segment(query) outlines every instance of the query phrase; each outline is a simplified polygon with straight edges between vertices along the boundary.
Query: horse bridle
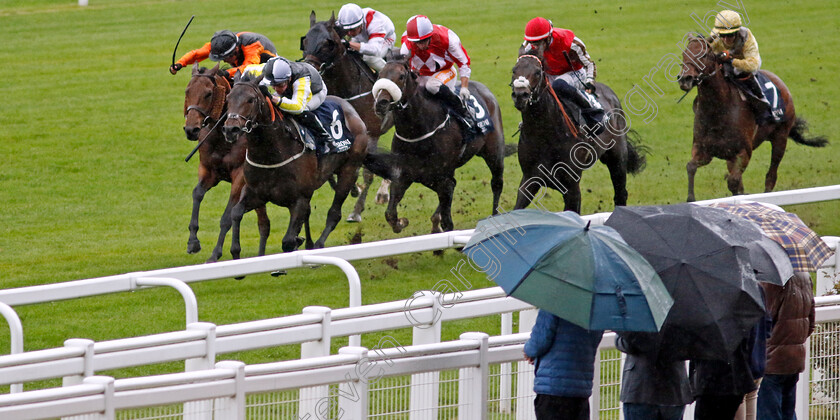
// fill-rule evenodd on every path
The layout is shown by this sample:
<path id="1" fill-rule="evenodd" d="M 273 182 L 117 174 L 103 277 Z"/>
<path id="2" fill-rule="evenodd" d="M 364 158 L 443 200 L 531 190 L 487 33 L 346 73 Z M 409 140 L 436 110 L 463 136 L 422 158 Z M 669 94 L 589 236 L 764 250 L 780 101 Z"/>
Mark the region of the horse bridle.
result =
<path id="1" fill-rule="evenodd" d="M 214 128 L 221 121 L 225 119 L 224 108 L 222 110 L 218 118 L 212 116 L 210 112 L 201 107 L 197 105 L 191 105 L 186 108 L 184 113 L 185 117 L 191 110 L 197 111 L 200 115 L 204 116 L 201 127 L 203 128 L 209 125 L 215 119 Z M 194 76 L 201 77 L 205 77 L 210 79 L 213 84 L 214 88 L 214 95 L 216 95 L 215 89 L 218 85 L 216 81 L 216 75 L 210 74 L 197 74 Z"/>
<path id="2" fill-rule="evenodd" d="M 307 54 L 303 59 L 303 61 L 311 65 L 310 57 L 316 59 L 321 63 L 317 69 L 320 75 L 323 76 L 325 72 L 334 67 L 339 58 L 350 53 L 356 53 L 349 46 L 349 44 L 344 44 L 343 54 L 340 54 L 337 59 L 322 60 L 317 54 Z M 366 77 L 373 83 L 376 82 L 375 78 L 364 66 L 366 66 L 362 60 L 350 58 L 350 60 L 359 70 Z M 369 95 L 369 90 L 345 99 L 350 101 Z"/>
<path id="3" fill-rule="evenodd" d="M 234 86 L 241 85 L 245 85 L 253 89 L 261 100 L 257 101 L 257 106 L 254 113 L 256 115 L 252 118 L 247 117 L 234 113 L 227 113 L 227 119 L 242 119 L 245 123 L 241 130 L 245 133 L 250 133 L 261 124 L 256 121 L 262 111 L 264 95 L 263 93 L 258 87 L 251 83 L 239 81 L 234 83 Z"/>
<path id="4" fill-rule="evenodd" d="M 701 85 L 705 81 L 715 75 L 721 67 L 720 63 L 715 62 L 715 68 L 711 73 L 706 73 L 701 69 L 692 61 L 692 67 L 697 71 L 698 75 L 695 80 L 696 80 L 692 87 L 697 87 Z M 707 49 L 711 49 L 711 45 L 703 37 L 701 42 L 704 42 L 707 48 Z M 693 38 L 699 41 L 702 39 L 700 38 Z M 688 66 L 688 64 L 683 63 L 684 66 Z"/>
<path id="5" fill-rule="evenodd" d="M 531 89 L 530 82 L 528 82 L 528 88 L 530 92 L 528 99 L 528 106 L 533 105 L 539 101 L 540 96 L 545 88 L 545 82 L 544 71 L 542 67 L 542 60 L 536 56 L 528 54 L 524 54 L 518 57 L 517 62 L 518 62 L 523 58 L 528 58 L 536 60 L 538 62 L 539 74 L 537 85 Z M 519 78 L 511 82 L 510 86 L 514 87 Z M 524 76 L 520 76 L 521 79 L 525 79 L 527 81 Z"/>

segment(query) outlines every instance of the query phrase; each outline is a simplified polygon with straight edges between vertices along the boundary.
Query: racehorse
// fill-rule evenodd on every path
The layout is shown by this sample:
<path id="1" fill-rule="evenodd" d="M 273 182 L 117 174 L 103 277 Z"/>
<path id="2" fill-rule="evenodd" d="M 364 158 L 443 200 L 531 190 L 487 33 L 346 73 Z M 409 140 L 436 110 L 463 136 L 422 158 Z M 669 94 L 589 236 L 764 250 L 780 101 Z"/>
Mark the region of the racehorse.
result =
<path id="1" fill-rule="evenodd" d="M 230 142 L 235 142 L 244 137 L 247 143 L 244 171 L 246 182 L 240 201 L 234 206 L 231 217 L 233 222 L 231 253 L 234 259 L 238 259 L 240 254 L 239 227 L 243 214 L 270 202 L 289 209 L 290 217 L 288 229 L 282 240 L 282 248 L 284 252 L 294 251 L 303 242 L 297 236 L 305 223 L 306 248 L 321 248 L 341 217 L 341 207 L 354 184 L 358 170 L 364 160 L 367 149 L 367 137 L 364 123 L 349 103 L 340 98 L 328 96 L 327 101 L 338 102 L 343 110 L 345 119 L 344 124 L 356 138 L 350 149 L 342 153 L 330 154 L 317 158 L 315 152 L 305 146 L 295 122 L 276 110 L 265 92 L 258 86 L 263 76 L 238 75 L 228 97 L 228 113 L 224 128 L 225 139 Z M 314 191 L 326 182 L 333 174 L 337 176 L 334 199 L 328 212 L 324 230 L 313 246 L 309 229 L 310 201 Z M 331 126 L 330 132 L 335 132 L 335 126 Z M 340 126 L 340 121 L 332 121 Z"/>
<path id="2" fill-rule="evenodd" d="M 392 153 L 369 155 L 364 164 L 376 174 L 391 180 L 390 199 L 385 215 L 387 221 L 396 234 L 409 224 L 407 219 L 398 217 L 397 208 L 405 192 L 416 181 L 436 192 L 440 203 L 432 216 L 432 233 L 454 230 L 454 225 L 451 216 L 451 207 L 456 181 L 454 177 L 455 170 L 477 155 L 483 158 L 491 172 L 491 188 L 493 195 L 492 214 L 496 214 L 503 183 L 505 145 L 499 104 L 487 87 L 477 81 L 471 81 L 469 85 L 470 91 L 483 99 L 495 130 L 475 137 L 472 141 L 465 143 L 461 127 L 450 116 L 446 107 L 417 85 L 417 74 L 411 71 L 406 60 L 388 62 L 379 74 L 379 79 L 373 89 L 376 113 L 381 117 L 392 111 L 395 123 L 395 136 L 391 147 Z"/>
<path id="3" fill-rule="evenodd" d="M 702 35 L 688 35 L 690 39 L 683 53 L 682 65 L 678 80 L 681 89 L 687 92 L 696 86 L 698 93 L 693 104 L 694 117 L 693 140 L 691 159 L 686 166 L 688 177 L 688 201 L 694 201 L 694 178 L 697 168 L 709 164 L 714 157 L 727 160 L 728 174 L 726 178 L 729 189 L 733 195 L 744 193 L 742 175 L 750 161 L 752 151 L 767 139 L 771 144 L 771 161 L 765 180 L 765 192 L 773 191 L 776 183 L 778 167 L 784 155 L 789 137 L 797 143 L 813 147 L 823 147 L 829 142 L 823 137 L 806 138 L 804 134 L 807 128 L 806 120 L 796 117 L 793 101 L 789 90 L 778 76 L 766 70 L 759 70 L 774 83 L 779 97 L 785 102 L 784 115 L 780 121 L 757 125 L 753 108 L 744 99 L 738 87 L 726 80 L 723 69 L 723 63 L 719 62 L 712 49 L 709 40 Z"/>
<path id="4" fill-rule="evenodd" d="M 630 131 L 619 100 L 611 88 L 601 83 L 595 83 L 598 98 L 606 114 L 610 116 L 603 131 L 596 136 L 594 131 L 579 130 L 552 89 L 540 58 L 534 55 L 520 55 L 512 70 L 512 96 L 515 108 L 521 112 L 522 120 L 518 157 L 523 173 L 514 209 L 522 209 L 529 205 L 543 186 L 558 190 L 563 195 L 564 209 L 580 213 L 581 207 L 580 179 L 583 170 L 589 168 L 598 160 L 608 167 L 614 190 L 614 205 L 619 206 L 626 205 L 628 194 L 626 188 L 627 173 L 635 174 L 641 172 L 645 165 L 644 149 L 631 142 L 627 135 Z"/>
<path id="5" fill-rule="evenodd" d="M 351 103 L 365 123 L 369 136 L 368 153 L 376 152 L 379 137 L 393 127 L 393 121 L 384 122 L 374 111 L 371 89 L 376 80 L 376 75 L 362 59 L 360 54 L 345 47 L 336 29 L 334 15 L 327 21 L 317 21 L 313 10 L 310 15 L 310 29 L 301 40 L 301 48 L 305 61 L 318 69 L 330 94 L 343 98 Z M 350 222 L 360 222 L 368 190 L 373 180 L 373 173 L 368 170 L 364 170 L 362 187 L 353 211 L 346 220 Z M 384 180 L 376 195 L 376 204 L 385 204 L 388 200 L 388 180 Z"/>
<path id="6" fill-rule="evenodd" d="M 229 199 L 220 221 L 220 231 L 217 244 L 207 262 L 216 262 L 221 256 L 224 239 L 231 226 L 231 210 L 238 201 L 245 182 L 243 167 L 245 160 L 246 143 L 244 139 L 231 144 L 225 141 L 219 121 L 226 112 L 226 95 L 231 89 L 226 72 L 220 71 L 218 65 L 211 69 L 200 67 L 196 63 L 192 70 L 192 76 L 186 88 L 184 113 L 185 117 L 184 129 L 187 139 L 194 141 L 203 139 L 199 149 L 198 182 L 192 192 L 193 202 L 192 213 L 189 229 L 190 233 L 187 250 L 190 254 L 199 252 L 201 248 L 200 242 L 197 236 L 200 205 L 207 191 L 222 181 L 231 182 L 231 189 Z M 264 253 L 266 243 L 264 239 L 268 236 L 270 225 L 264 205 L 256 209 L 261 240 L 259 249 Z"/>

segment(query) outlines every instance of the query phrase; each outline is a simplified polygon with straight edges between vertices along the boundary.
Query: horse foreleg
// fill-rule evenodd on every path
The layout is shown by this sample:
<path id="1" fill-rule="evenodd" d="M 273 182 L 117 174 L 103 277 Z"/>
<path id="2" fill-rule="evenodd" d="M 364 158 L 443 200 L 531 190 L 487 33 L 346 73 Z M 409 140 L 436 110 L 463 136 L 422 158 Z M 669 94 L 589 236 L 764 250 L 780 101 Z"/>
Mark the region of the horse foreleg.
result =
<path id="1" fill-rule="evenodd" d="M 270 234 L 270 221 L 267 215 L 266 207 L 264 205 L 254 209 L 257 215 L 258 221 L 258 226 L 260 237 L 259 250 L 259 254 L 257 254 L 261 256 L 265 255 L 267 240 Z"/>
<path id="2" fill-rule="evenodd" d="M 219 233 L 216 244 L 206 262 L 209 263 L 218 261 L 222 257 L 225 238 L 232 225 L 231 218 L 231 213 L 233 208 L 241 199 L 243 195 L 243 190 L 245 185 L 244 174 L 240 168 L 231 173 L 231 188 L 228 201 L 219 222 Z"/>
<path id="3" fill-rule="evenodd" d="M 404 182 L 401 180 L 393 180 L 390 184 L 390 199 L 385 214 L 386 220 L 392 228 L 394 233 L 400 233 L 404 228 L 408 226 L 409 222 L 407 218 L 399 218 L 397 208 L 403 197 L 406 191 L 410 186 L 412 182 Z"/>
<path id="4" fill-rule="evenodd" d="M 314 246 L 316 248 L 323 248 L 327 238 L 337 225 L 341 218 L 341 208 L 351 189 L 355 187 L 355 181 L 357 168 L 353 168 L 350 164 L 341 169 L 336 186 L 334 198 L 328 213 L 324 230 Z"/>
<path id="5" fill-rule="evenodd" d="M 687 163 L 686 167 L 688 178 L 688 191 L 687 202 L 691 202 L 695 201 L 694 184 L 694 180 L 697 169 L 710 163 L 712 157 L 700 152 L 694 145 L 692 148 L 692 155 L 691 160 Z"/>
<path id="6" fill-rule="evenodd" d="M 749 163 L 751 156 L 750 150 L 742 150 L 734 159 L 726 161 L 729 172 L 727 179 L 727 185 L 730 192 L 734 195 L 744 194 L 744 188 L 742 180 L 742 176 Z"/>
<path id="7" fill-rule="evenodd" d="M 614 189 L 614 206 L 626 206 L 627 202 L 628 194 L 626 187 L 627 173 L 627 153 L 620 153 L 618 147 L 614 147 L 602 155 L 601 160 L 608 168 L 612 185 Z"/>
<path id="8" fill-rule="evenodd" d="M 581 198 L 580 187 L 579 183 L 570 183 L 568 190 L 563 194 L 564 202 L 564 211 L 573 211 L 580 214 L 581 206 Z"/>
<path id="9" fill-rule="evenodd" d="M 308 223 L 310 208 L 309 198 L 302 197 L 297 199 L 294 205 L 290 209 L 290 218 L 287 230 L 282 240 L 282 248 L 284 252 L 290 252 L 296 250 L 302 242 L 297 238 L 305 222 Z"/>
<path id="10" fill-rule="evenodd" d="M 770 165 L 765 178 L 765 192 L 770 192 L 774 189 L 777 179 L 777 173 L 780 163 L 786 152 L 787 139 L 786 134 L 777 132 L 772 133 L 773 137 L 770 139 L 772 148 Z"/>
<path id="11" fill-rule="evenodd" d="M 455 186 L 456 186 L 456 179 L 452 176 L 439 183 L 437 190 L 439 201 L 440 221 L 443 231 L 451 231 L 454 229 L 454 225 L 451 214 L 451 210 Z"/>
<path id="12" fill-rule="evenodd" d="M 391 181 L 383 178 L 383 179 L 375 197 L 375 203 L 381 205 L 388 203 L 390 199 L 389 192 Z"/>
<path id="13" fill-rule="evenodd" d="M 199 228 L 199 213 L 200 205 L 205 195 L 209 188 L 205 187 L 203 179 L 199 181 L 192 192 L 193 203 L 190 223 L 189 224 L 189 236 L 187 250 L 188 254 L 193 254 L 199 252 L 201 249 L 200 241 L 197 237 L 197 233 Z"/>
<path id="14" fill-rule="evenodd" d="M 231 226 L 231 233 L 232 239 L 230 251 L 233 259 L 239 259 L 241 251 L 240 232 L 241 221 L 245 213 L 260 207 L 264 207 L 266 202 L 256 197 L 254 193 L 250 191 L 247 185 L 243 188 L 239 201 L 232 207 L 229 218 Z"/>
<path id="15" fill-rule="evenodd" d="M 372 183 L 375 175 L 367 169 L 363 169 L 362 172 L 363 183 L 359 189 L 360 189 L 353 211 L 347 217 L 346 221 L 353 223 L 362 221 L 361 213 L 365 210 L 365 203 L 369 188 Z"/>
<path id="16" fill-rule="evenodd" d="M 545 186 L 544 182 L 537 176 L 532 176 L 532 174 L 523 172 L 523 175 L 518 189 L 517 190 L 517 198 L 514 206 L 514 210 L 523 209 L 528 207 L 536 196 L 540 189 L 540 188 Z"/>

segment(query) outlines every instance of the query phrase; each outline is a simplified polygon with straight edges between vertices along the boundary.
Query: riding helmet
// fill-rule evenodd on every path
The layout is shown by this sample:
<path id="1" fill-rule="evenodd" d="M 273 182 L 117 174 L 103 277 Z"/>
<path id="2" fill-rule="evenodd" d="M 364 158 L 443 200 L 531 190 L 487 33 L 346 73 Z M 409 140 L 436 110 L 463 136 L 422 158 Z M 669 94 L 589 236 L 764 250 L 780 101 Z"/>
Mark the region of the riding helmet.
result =
<path id="1" fill-rule="evenodd" d="M 552 24 L 550 20 L 541 17 L 537 17 L 530 20 L 527 24 L 525 30 L 524 39 L 529 42 L 542 40 L 550 36 L 552 29 Z"/>
<path id="2" fill-rule="evenodd" d="M 714 29 L 712 30 L 712 34 L 730 34 L 738 31 L 742 25 L 740 16 L 737 12 L 730 10 L 723 10 L 716 15 Z"/>
<path id="3" fill-rule="evenodd" d="M 406 31 L 408 40 L 412 42 L 417 42 L 425 39 L 431 37 L 433 30 L 433 26 L 429 18 L 423 15 L 414 15 L 407 22 L 407 27 Z"/>
<path id="4" fill-rule="evenodd" d="M 345 31 L 356 28 L 363 23 L 364 15 L 361 7 L 353 3 L 348 3 L 341 7 L 338 14 L 338 26 Z"/>
<path id="5" fill-rule="evenodd" d="M 268 81 L 269 84 L 274 85 L 290 80 L 291 75 L 291 68 L 289 63 L 284 57 L 273 57 L 266 62 L 263 71 L 264 79 Z"/>
<path id="6" fill-rule="evenodd" d="M 211 49 L 209 57 L 212 61 L 220 61 L 233 54 L 239 42 L 238 36 L 229 30 L 220 30 L 215 33 L 211 39 Z"/>

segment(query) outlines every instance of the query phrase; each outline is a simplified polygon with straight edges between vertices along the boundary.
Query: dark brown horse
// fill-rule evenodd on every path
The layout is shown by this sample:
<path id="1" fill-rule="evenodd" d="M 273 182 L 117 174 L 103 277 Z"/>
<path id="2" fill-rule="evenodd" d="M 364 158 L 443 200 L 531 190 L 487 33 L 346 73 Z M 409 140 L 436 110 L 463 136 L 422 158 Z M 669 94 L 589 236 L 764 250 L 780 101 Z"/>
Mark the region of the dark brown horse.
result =
<path id="1" fill-rule="evenodd" d="M 516 108 L 521 112 L 522 122 L 518 157 L 523 174 L 518 191 L 515 209 L 526 208 L 537 195 L 542 186 L 560 191 L 564 199 L 564 209 L 580 213 L 581 205 L 580 181 L 582 172 L 599 160 L 608 167 L 614 190 L 614 205 L 619 206 L 626 205 L 628 194 L 626 188 L 627 173 L 636 174 L 644 168 L 645 160 L 643 151 L 629 141 L 627 135 L 630 131 L 619 100 L 611 88 L 601 83 L 595 83 L 599 101 L 610 118 L 604 130 L 598 135 L 577 128 L 551 88 L 539 57 L 532 55 L 521 55 L 512 69 L 512 97 Z"/>
<path id="2" fill-rule="evenodd" d="M 804 138 L 807 126 L 804 119 L 796 118 L 794 105 L 790 92 L 783 82 L 774 74 L 765 70 L 761 70 L 776 86 L 779 96 L 785 103 L 784 116 L 780 121 L 757 125 L 754 110 L 736 86 L 725 78 L 722 64 L 713 52 L 709 40 L 701 35 L 691 37 L 683 53 L 683 62 L 678 80 L 681 88 L 686 92 L 696 86 L 699 90 L 692 106 L 695 114 L 691 158 L 687 165 L 688 181 L 688 201 L 694 201 L 694 178 L 697 168 L 709 164 L 714 157 L 726 160 L 728 169 L 727 184 L 733 195 L 744 193 L 742 175 L 750 161 L 752 151 L 767 139 L 771 144 L 771 162 L 765 178 L 765 192 L 771 192 L 776 185 L 778 167 L 784 155 L 788 137 L 800 144 L 813 147 L 823 147 L 828 143 L 824 137 Z"/>
<path id="3" fill-rule="evenodd" d="M 432 216 L 432 233 L 454 230 L 454 225 L 451 216 L 451 208 L 455 184 L 455 170 L 477 155 L 483 158 L 491 172 L 491 188 L 493 195 L 492 214 L 496 214 L 503 183 L 505 145 L 499 104 L 488 88 L 479 82 L 470 81 L 470 91 L 475 95 L 480 95 L 488 106 L 488 113 L 496 129 L 486 134 L 477 136 L 470 142 L 464 143 L 462 129 L 449 114 L 447 108 L 423 89 L 419 88 L 416 74 L 409 70 L 406 60 L 388 62 L 380 73 L 377 86 L 386 80 L 391 89 L 374 89 L 376 112 L 383 118 L 387 112 L 393 112 L 395 124 L 395 135 L 390 154 L 369 154 L 364 165 L 378 175 L 391 180 L 390 192 L 391 196 L 385 215 L 394 232 L 398 233 L 409 224 L 407 219 L 398 217 L 397 208 L 405 192 L 416 181 L 436 192 L 440 203 Z"/>
<path id="4" fill-rule="evenodd" d="M 345 47 L 336 29 L 334 15 L 327 21 L 317 21 L 313 10 L 310 15 L 310 29 L 301 40 L 301 47 L 305 61 L 318 69 L 330 94 L 343 98 L 351 103 L 365 123 L 369 135 L 368 153 L 376 152 L 379 137 L 390 129 L 393 125 L 391 121 L 384 123 L 374 111 L 371 89 L 376 80 L 376 75 L 362 59 L 360 54 Z M 373 173 L 365 169 L 363 176 L 363 184 L 353 211 L 346 219 L 350 222 L 360 222 L 368 190 L 373 180 Z M 376 199 L 377 204 L 385 204 L 388 200 L 388 181 L 384 179 L 382 185 L 377 192 Z"/>
<path id="5" fill-rule="evenodd" d="M 220 231 L 217 244 L 207 262 L 216 262 L 221 256 L 224 239 L 231 226 L 231 210 L 238 201 L 245 182 L 243 167 L 245 161 L 246 143 L 244 138 L 232 144 L 225 141 L 219 121 L 226 112 L 226 97 L 231 88 L 225 72 L 220 71 L 218 65 L 212 69 L 201 68 L 197 64 L 193 66 L 191 79 L 186 88 L 184 113 L 185 117 L 184 129 L 187 139 L 194 141 L 204 139 L 199 148 L 198 182 L 192 193 L 193 201 L 192 214 L 189 228 L 188 253 L 197 253 L 202 248 L 197 237 L 200 205 L 207 191 L 215 186 L 221 181 L 231 182 L 231 189 L 228 202 L 220 221 Z M 271 228 L 264 205 L 256 209 L 261 240 L 259 249 L 264 253 L 267 237 Z"/>
<path id="6" fill-rule="evenodd" d="M 355 182 L 357 172 L 365 157 L 367 149 L 367 137 L 364 123 L 349 103 L 340 98 L 329 96 L 327 100 L 338 102 L 344 111 L 345 123 L 356 139 L 348 151 L 317 158 L 315 152 L 305 147 L 298 135 L 297 124 L 277 111 L 259 87 L 262 76 L 252 78 L 246 75 L 236 81 L 228 96 L 228 114 L 224 127 L 225 139 L 234 143 L 244 136 L 248 149 L 244 171 L 246 182 L 241 198 L 232 211 L 233 226 L 231 252 L 234 260 L 240 257 L 239 227 L 243 214 L 271 202 L 289 209 L 290 217 L 288 229 L 282 241 L 283 252 L 294 251 L 301 243 L 298 234 L 306 223 L 306 248 L 313 248 L 309 228 L 310 201 L 314 191 L 334 175 L 338 176 L 334 198 L 327 215 L 326 226 L 313 247 L 323 247 L 327 238 L 341 218 L 341 207 Z"/>

